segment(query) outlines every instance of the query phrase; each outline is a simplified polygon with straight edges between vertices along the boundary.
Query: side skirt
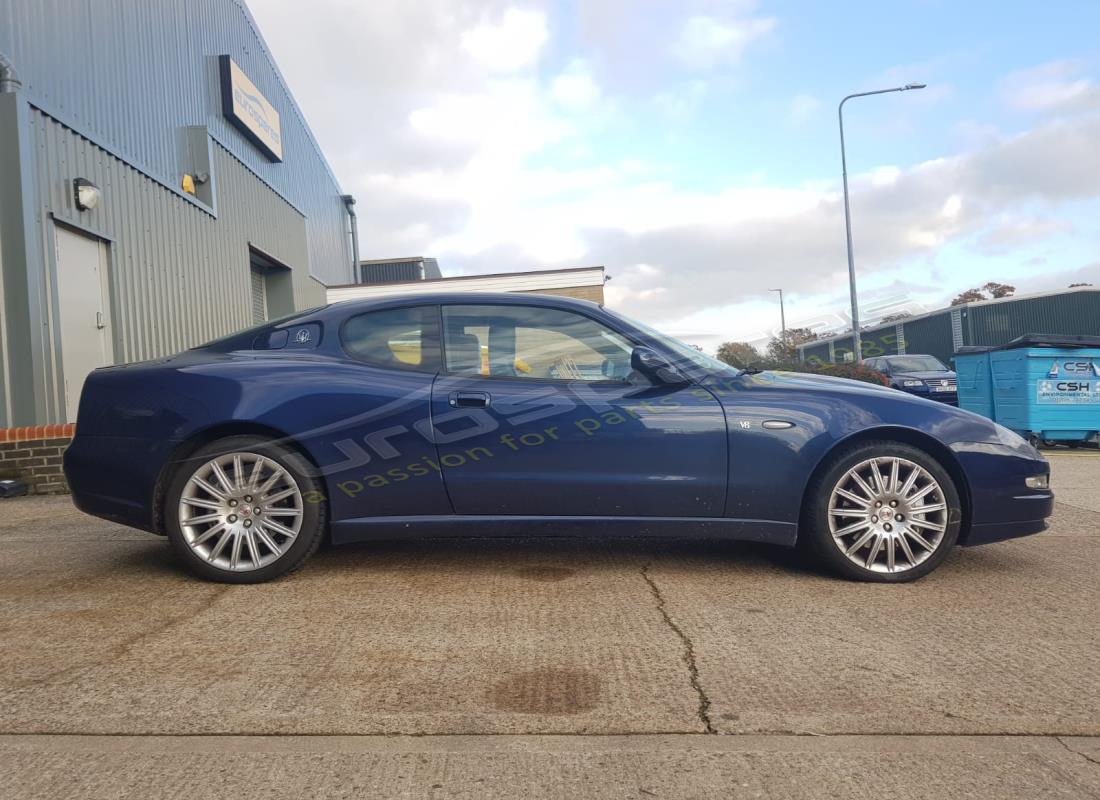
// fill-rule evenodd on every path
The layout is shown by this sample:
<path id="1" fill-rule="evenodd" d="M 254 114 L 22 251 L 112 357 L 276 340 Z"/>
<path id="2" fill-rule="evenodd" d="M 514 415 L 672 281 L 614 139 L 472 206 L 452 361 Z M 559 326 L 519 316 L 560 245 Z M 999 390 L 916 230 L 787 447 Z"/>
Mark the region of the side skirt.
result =
<path id="1" fill-rule="evenodd" d="M 507 516 L 481 516 L 435 515 L 425 516 L 360 518 L 331 522 L 331 532 L 333 544 L 339 544 L 380 539 L 409 538 L 558 536 L 575 536 L 701 538 L 728 539 L 794 546 L 798 527 L 793 523 L 721 518 L 683 517 Z"/>

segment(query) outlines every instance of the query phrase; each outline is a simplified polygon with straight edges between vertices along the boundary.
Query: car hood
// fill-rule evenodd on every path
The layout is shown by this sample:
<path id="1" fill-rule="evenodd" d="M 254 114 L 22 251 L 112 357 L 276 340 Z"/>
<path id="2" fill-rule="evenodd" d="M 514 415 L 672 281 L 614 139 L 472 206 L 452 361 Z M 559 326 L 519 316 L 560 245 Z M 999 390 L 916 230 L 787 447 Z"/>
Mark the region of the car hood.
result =
<path id="1" fill-rule="evenodd" d="M 952 371 L 916 371 L 914 372 L 892 373 L 890 377 L 897 378 L 931 380 L 940 380 L 948 378 L 956 378 L 956 373 Z"/>
<path id="2" fill-rule="evenodd" d="M 890 387 L 845 378 L 797 372 L 775 371 L 767 370 L 751 376 L 756 381 L 780 384 L 786 386 L 864 394 L 886 394 L 895 398 L 900 394 Z"/>

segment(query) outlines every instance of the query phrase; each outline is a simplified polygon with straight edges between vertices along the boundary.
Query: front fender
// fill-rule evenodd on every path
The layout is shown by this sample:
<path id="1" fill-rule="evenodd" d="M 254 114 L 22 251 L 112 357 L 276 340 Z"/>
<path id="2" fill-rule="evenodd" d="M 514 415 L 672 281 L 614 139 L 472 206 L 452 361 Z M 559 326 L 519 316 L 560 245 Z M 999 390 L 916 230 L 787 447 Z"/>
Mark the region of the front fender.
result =
<path id="1" fill-rule="evenodd" d="M 960 494 L 969 493 L 969 482 L 964 469 L 950 449 L 953 442 L 988 439 L 993 423 L 967 412 L 880 387 L 864 387 L 854 382 L 831 380 L 818 385 L 812 378 L 789 380 L 765 373 L 708 385 L 724 405 L 728 420 L 730 482 L 726 511 L 728 517 L 798 523 L 801 514 L 805 492 L 810 480 L 829 454 L 848 443 L 877 437 L 892 438 L 926 448 L 941 459 L 960 485 Z M 767 422 L 792 423 L 788 428 L 768 427 Z"/>

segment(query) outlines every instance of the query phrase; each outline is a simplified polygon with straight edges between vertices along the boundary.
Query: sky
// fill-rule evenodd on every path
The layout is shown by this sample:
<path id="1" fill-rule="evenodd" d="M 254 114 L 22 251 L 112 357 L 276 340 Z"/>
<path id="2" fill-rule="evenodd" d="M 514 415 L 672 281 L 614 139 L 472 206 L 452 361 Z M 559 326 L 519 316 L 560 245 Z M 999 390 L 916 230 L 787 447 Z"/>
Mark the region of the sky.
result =
<path id="1" fill-rule="evenodd" d="M 817 2 L 786 0 L 358 0 L 248 0 L 262 34 L 344 190 L 356 196 L 362 258 L 421 255 L 438 258 L 444 276 L 596 265 L 607 267 L 607 305 L 712 351 L 724 340 L 763 342 L 780 328 L 776 288 L 784 288 L 788 325 L 841 330 L 850 318 L 836 105 L 846 94 L 919 82 L 927 89 L 853 99 L 844 108 L 855 256 L 862 318 L 941 307 L 962 290 L 991 281 L 1008 282 L 1023 294 L 1100 278 L 1100 1 L 916 0 Z"/>

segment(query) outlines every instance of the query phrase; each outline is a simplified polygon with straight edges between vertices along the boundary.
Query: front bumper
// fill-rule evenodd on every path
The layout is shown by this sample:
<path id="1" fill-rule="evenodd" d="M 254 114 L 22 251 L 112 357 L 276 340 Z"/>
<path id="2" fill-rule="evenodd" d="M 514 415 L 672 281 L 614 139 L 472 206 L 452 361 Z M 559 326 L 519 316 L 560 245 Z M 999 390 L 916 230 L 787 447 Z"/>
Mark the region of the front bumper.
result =
<path id="1" fill-rule="evenodd" d="M 1050 489 L 1030 489 L 1025 482 L 1028 477 L 1049 474 L 1049 464 L 1045 459 L 1000 445 L 985 443 L 959 443 L 951 446 L 968 480 L 970 507 L 969 525 L 960 538 L 961 545 L 976 545 L 1036 534 L 1046 529 L 1047 519 L 1053 511 L 1054 494 Z"/>
<path id="2" fill-rule="evenodd" d="M 898 390 L 916 396 L 954 406 L 958 406 L 958 396 L 957 389 L 948 392 L 932 391 L 926 387 L 922 388 L 914 388 L 899 386 L 894 386 Z"/>
<path id="3" fill-rule="evenodd" d="M 1039 519 L 1027 521 L 1008 523 L 990 523 L 971 526 L 964 540 L 960 543 L 965 546 L 974 546 L 993 543 L 1037 534 L 1047 529 L 1048 523 L 1046 519 Z"/>

